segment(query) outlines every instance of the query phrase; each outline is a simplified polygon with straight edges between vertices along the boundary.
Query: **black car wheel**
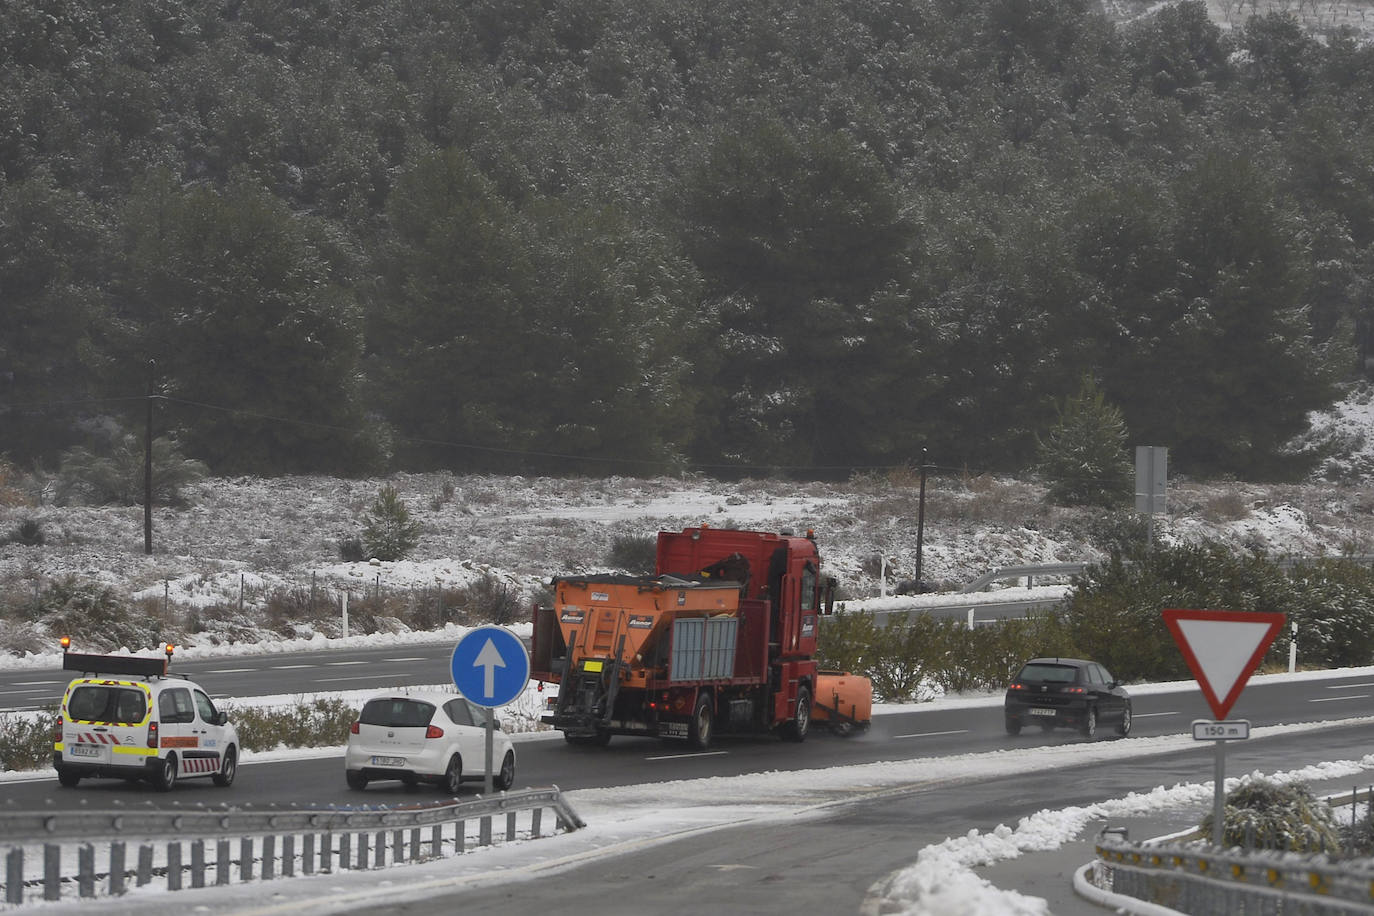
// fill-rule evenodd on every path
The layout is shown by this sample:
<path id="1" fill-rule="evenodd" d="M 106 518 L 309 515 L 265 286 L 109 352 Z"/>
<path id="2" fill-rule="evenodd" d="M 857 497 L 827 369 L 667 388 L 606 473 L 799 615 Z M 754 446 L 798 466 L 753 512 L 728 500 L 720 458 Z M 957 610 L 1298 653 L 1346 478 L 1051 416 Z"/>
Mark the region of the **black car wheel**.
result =
<path id="1" fill-rule="evenodd" d="M 1005 722 L 1005 729 L 1007 734 L 1013 736 L 1019 735 L 1023 726 L 1019 719 L 1011 717 L 1006 717 Z"/>
<path id="2" fill-rule="evenodd" d="M 80 782 L 81 776 L 74 771 L 66 768 L 59 768 L 57 771 L 58 780 L 61 786 L 66 787 L 74 787 Z"/>
<path id="3" fill-rule="evenodd" d="M 439 783 L 440 790 L 451 797 L 459 794 L 462 777 L 462 765 L 459 756 L 455 754 L 451 758 Z"/>
<path id="4" fill-rule="evenodd" d="M 501 791 L 509 790 L 513 786 L 515 779 L 515 761 L 513 753 L 508 751 L 505 756 L 499 771 L 496 775 L 493 783 L 494 789 Z"/>
<path id="5" fill-rule="evenodd" d="M 1118 724 L 1116 730 L 1119 735 L 1124 736 L 1128 735 L 1132 726 L 1132 709 L 1128 700 L 1124 707 L 1121 719 Z"/>
<path id="6" fill-rule="evenodd" d="M 368 779 L 361 771 L 353 770 L 346 770 L 346 781 L 349 788 L 353 790 L 364 790 L 368 783 Z"/>
<path id="7" fill-rule="evenodd" d="M 225 753 L 220 772 L 213 776 L 212 780 L 217 787 L 228 787 L 232 785 L 236 774 L 236 750 L 231 746 Z"/>
<path id="8" fill-rule="evenodd" d="M 1083 721 L 1080 728 L 1082 734 L 1086 737 L 1091 738 L 1096 735 L 1097 727 L 1097 712 L 1095 706 L 1089 706 L 1086 711 Z"/>
<path id="9" fill-rule="evenodd" d="M 1055 729 L 1056 725 L 1055 721 L 1051 719 L 1045 719 L 1039 722 L 1039 726 L 1042 731 L 1047 733 L 1052 731 Z"/>
<path id="10" fill-rule="evenodd" d="M 177 781 L 178 771 L 178 763 L 176 757 L 169 754 L 161 763 L 152 778 L 153 785 L 159 792 L 167 792 L 171 790 Z"/>

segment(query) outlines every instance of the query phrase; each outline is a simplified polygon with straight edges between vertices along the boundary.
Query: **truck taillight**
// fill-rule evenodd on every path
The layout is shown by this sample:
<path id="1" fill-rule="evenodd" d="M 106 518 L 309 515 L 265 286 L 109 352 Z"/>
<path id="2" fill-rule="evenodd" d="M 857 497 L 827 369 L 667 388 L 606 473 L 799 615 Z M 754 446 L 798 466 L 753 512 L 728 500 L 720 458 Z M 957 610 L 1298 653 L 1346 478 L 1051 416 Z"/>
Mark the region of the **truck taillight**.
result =
<path id="1" fill-rule="evenodd" d="M 434 725 L 427 726 L 426 736 L 425 734 L 426 739 L 434 739 L 441 738 L 445 735 L 443 729 Z"/>
<path id="2" fill-rule="evenodd" d="M 159 747 L 159 723 L 155 720 L 149 722 L 147 734 L 147 739 L 146 743 L 148 748 L 155 748 Z"/>
<path id="3" fill-rule="evenodd" d="M 360 722 L 355 720 L 350 726 L 350 733 L 356 735 L 360 733 Z"/>

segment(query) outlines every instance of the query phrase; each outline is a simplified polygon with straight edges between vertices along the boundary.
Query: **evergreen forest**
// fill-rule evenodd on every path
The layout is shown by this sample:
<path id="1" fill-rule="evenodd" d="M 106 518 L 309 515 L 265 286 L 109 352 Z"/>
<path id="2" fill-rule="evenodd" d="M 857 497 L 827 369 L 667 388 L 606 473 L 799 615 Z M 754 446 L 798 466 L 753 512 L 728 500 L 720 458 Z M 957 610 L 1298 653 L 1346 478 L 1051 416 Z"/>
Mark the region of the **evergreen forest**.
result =
<path id="1" fill-rule="evenodd" d="M 1014 474 L 1030 467 L 1063 402 L 1089 382 L 1134 444 L 1165 445 L 1178 472 L 1262 480 L 1306 474 L 1321 450 L 1304 437 L 1308 418 L 1364 376 L 1374 341 L 1374 45 L 1354 31 L 1314 33 L 1280 12 L 1222 30 L 1199 2 L 1170 3 L 1133 20 L 1109 19 L 1093 0 L 6 0 L 0 7 L 0 455 L 17 465 L 54 464 L 67 450 L 109 448 L 151 427 L 218 475 L 367 474 L 397 470 L 618 475 L 671 473 L 836 475 L 916 461 Z"/>

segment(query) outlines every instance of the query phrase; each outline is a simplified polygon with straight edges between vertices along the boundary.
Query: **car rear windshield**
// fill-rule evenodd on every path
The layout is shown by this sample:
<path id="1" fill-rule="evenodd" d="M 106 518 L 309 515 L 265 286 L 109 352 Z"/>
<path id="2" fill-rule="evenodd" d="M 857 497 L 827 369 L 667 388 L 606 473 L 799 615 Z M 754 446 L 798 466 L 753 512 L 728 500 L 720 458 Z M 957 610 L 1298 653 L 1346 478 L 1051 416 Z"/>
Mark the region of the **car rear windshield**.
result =
<path id="1" fill-rule="evenodd" d="M 146 716 L 146 700 L 142 691 L 131 688 L 92 685 L 76 687 L 67 702 L 67 714 L 72 720 L 108 723 L 140 723 Z"/>
<path id="2" fill-rule="evenodd" d="M 368 701 L 363 708 L 360 717 L 361 724 L 391 727 L 423 727 L 429 725 L 436 708 L 430 703 L 405 698 L 381 698 Z"/>
<path id="3" fill-rule="evenodd" d="M 1053 664 L 1037 664 L 1026 664 L 1018 676 L 1018 680 L 1055 683 L 1071 683 L 1076 680 L 1078 669 L 1072 666 Z"/>

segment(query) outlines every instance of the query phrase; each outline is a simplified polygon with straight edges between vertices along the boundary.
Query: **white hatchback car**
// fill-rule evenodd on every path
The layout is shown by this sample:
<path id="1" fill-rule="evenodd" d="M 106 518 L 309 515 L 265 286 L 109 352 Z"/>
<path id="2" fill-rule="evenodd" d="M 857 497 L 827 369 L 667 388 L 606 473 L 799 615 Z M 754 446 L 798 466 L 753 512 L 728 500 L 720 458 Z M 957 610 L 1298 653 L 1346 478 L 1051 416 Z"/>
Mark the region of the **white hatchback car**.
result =
<path id="1" fill-rule="evenodd" d="M 360 790 L 373 780 L 399 780 L 410 787 L 422 782 L 436 783 L 447 794 L 456 795 L 462 781 L 484 781 L 486 772 L 486 720 L 492 711 L 474 704 L 456 693 L 401 691 L 377 695 L 366 701 L 356 722 L 351 727 L 345 754 L 346 781 L 351 789 Z M 493 719 L 493 785 L 496 790 L 507 790 L 514 784 L 516 757 L 512 742 Z"/>

